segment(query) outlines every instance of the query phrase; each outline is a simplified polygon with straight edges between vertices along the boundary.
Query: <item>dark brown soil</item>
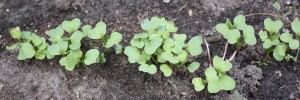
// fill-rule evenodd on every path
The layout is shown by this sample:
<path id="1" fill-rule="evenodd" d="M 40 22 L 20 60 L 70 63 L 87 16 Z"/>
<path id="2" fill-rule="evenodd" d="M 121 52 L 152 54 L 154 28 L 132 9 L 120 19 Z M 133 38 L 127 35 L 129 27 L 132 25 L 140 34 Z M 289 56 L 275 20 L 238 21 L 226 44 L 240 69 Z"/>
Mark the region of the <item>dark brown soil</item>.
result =
<path id="1" fill-rule="evenodd" d="M 139 72 L 136 64 L 130 64 L 125 55 L 116 55 L 112 52 L 106 54 L 107 62 L 103 65 L 96 64 L 91 66 L 85 66 L 81 65 L 73 71 L 69 72 L 59 65 L 57 58 L 53 60 L 37 60 L 17 61 L 17 50 L 13 51 L 9 51 L 5 50 L 5 46 L 15 42 L 8 33 L 8 29 L 12 27 L 19 26 L 24 30 L 31 31 L 35 31 L 40 35 L 46 37 L 45 32 L 51 28 L 55 27 L 65 19 L 80 18 L 84 24 L 94 24 L 100 21 L 104 21 L 108 27 L 108 33 L 115 31 L 121 32 L 125 38 L 121 43 L 128 46 L 128 42 L 135 33 L 141 32 L 140 24 L 145 18 L 149 18 L 153 16 L 165 17 L 169 20 L 173 20 L 179 29 L 179 33 L 187 33 L 189 38 L 196 35 L 201 35 L 205 37 L 211 45 L 212 55 L 222 55 L 225 42 L 220 35 L 215 32 L 213 27 L 219 22 L 224 22 L 227 17 L 231 19 L 238 14 L 249 14 L 262 12 L 273 13 L 277 13 L 273 10 L 272 5 L 275 0 L 171 0 L 170 3 L 164 3 L 163 0 L 50 0 L 0 0 L 0 77 L 0 98 L 4 100 L 17 99 L 23 99 L 27 100 L 36 99 L 51 99 L 58 100 L 65 99 L 69 100 L 74 99 L 93 99 L 97 100 L 126 99 L 169 99 L 173 100 L 178 99 L 236 99 L 232 91 L 223 91 L 217 94 L 209 94 L 207 90 L 197 93 L 194 91 L 191 83 L 192 77 L 202 76 L 205 68 L 207 67 L 207 54 L 204 53 L 195 60 L 201 62 L 201 69 L 195 73 L 191 74 L 182 70 L 178 70 L 170 77 L 166 78 L 159 73 L 155 75 L 150 75 L 145 73 Z M 300 99 L 300 68 L 299 63 L 293 62 L 277 62 L 274 60 L 268 63 L 268 65 L 262 68 L 251 62 L 263 60 L 265 53 L 261 46 L 261 42 L 256 45 L 243 48 L 239 53 L 234 63 L 234 69 L 228 73 L 235 79 L 238 84 L 235 90 L 239 91 L 243 99 Z M 293 7 L 289 19 L 283 21 L 287 23 L 295 17 L 299 17 L 299 0 L 280 0 L 283 8 L 281 14 L 287 11 L 289 5 Z M 251 16 L 247 18 L 249 24 L 254 25 L 257 31 L 262 28 L 264 18 L 273 16 Z M 229 54 L 233 52 L 234 47 L 230 46 Z M 190 17 L 188 11 L 193 11 Z"/>

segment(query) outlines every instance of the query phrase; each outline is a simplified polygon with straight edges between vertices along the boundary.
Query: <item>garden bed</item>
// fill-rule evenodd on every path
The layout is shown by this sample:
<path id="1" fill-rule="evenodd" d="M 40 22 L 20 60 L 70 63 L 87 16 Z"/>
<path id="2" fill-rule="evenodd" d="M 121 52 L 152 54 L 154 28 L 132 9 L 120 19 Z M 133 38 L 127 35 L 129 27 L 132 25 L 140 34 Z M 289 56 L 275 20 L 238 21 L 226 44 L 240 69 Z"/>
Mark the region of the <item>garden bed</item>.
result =
<path id="1" fill-rule="evenodd" d="M 221 56 L 226 42 L 213 28 L 218 23 L 225 22 L 226 18 L 233 19 L 235 15 L 242 14 L 247 15 L 257 13 L 272 13 L 277 14 L 274 10 L 272 6 L 275 0 L 247 0 L 243 1 L 237 0 L 171 0 L 170 3 L 164 3 L 163 0 L 55 0 L 51 1 L 45 0 L 2 0 L 0 3 L 0 50 L 1 54 L 0 58 L 0 97 L 4 99 L 108 99 L 201 99 L 234 99 L 236 95 L 233 91 L 223 91 L 216 94 L 209 94 L 206 89 L 200 92 L 195 92 L 191 82 L 192 78 L 204 75 L 204 70 L 208 67 L 206 50 L 198 57 L 194 60 L 201 62 L 201 66 L 199 70 L 192 74 L 183 70 L 176 70 L 171 77 L 164 77 L 161 72 L 152 75 L 138 71 L 138 65 L 129 63 L 125 55 L 117 55 L 113 52 L 109 52 L 106 56 L 107 61 L 104 65 L 96 64 L 89 66 L 81 65 L 71 72 L 67 71 L 58 63 L 60 59 L 46 60 L 39 61 L 35 59 L 23 61 L 17 61 L 18 50 L 10 51 L 5 50 L 5 46 L 15 43 L 8 33 L 8 29 L 13 27 L 20 26 L 22 30 L 35 31 L 39 36 L 47 37 L 46 33 L 50 28 L 54 28 L 64 20 L 69 20 L 77 17 L 81 19 L 84 24 L 95 24 L 99 21 L 105 22 L 108 28 L 108 32 L 117 31 L 123 34 L 123 39 L 121 44 L 127 46 L 133 35 L 142 31 L 140 25 L 144 19 L 156 16 L 163 17 L 174 22 L 178 28 L 179 33 L 186 33 L 189 39 L 194 36 L 199 35 L 203 36 L 210 44 L 212 55 L 217 55 Z M 260 66 L 255 62 L 263 60 L 266 56 L 260 40 L 255 46 L 248 46 L 241 49 L 233 63 L 234 67 L 228 74 L 234 78 L 237 83 L 236 89 L 243 99 L 300 99 L 300 67 L 298 62 L 286 61 L 278 62 L 274 59 L 268 62 L 267 66 Z M 283 23 L 290 23 L 295 17 L 299 17 L 299 0 L 282 0 L 282 13 L 288 10 L 287 5 L 293 5 L 292 13 L 289 16 L 290 19 L 285 19 Z M 263 27 L 263 20 L 267 17 L 273 16 L 255 15 L 247 17 L 247 23 L 254 26 L 256 34 Z M 234 51 L 234 47 L 229 47 L 229 55 Z"/>

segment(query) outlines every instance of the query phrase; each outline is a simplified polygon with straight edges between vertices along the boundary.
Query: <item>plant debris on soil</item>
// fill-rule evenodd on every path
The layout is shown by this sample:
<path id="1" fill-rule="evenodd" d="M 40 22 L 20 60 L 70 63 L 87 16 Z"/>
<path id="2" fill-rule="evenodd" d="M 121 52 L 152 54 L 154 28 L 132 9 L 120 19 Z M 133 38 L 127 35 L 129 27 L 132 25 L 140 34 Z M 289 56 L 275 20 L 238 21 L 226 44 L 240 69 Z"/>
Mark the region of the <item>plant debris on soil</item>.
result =
<path id="1" fill-rule="evenodd" d="M 134 34 L 141 32 L 140 24 L 143 20 L 154 16 L 165 17 L 166 19 L 174 21 L 179 30 L 179 33 L 186 33 L 189 38 L 198 35 L 203 36 L 210 44 L 212 55 L 222 55 L 223 49 L 226 42 L 219 33 L 215 32 L 214 27 L 218 22 L 224 22 L 226 18 L 234 19 L 232 18 L 238 14 L 269 13 L 276 13 L 271 5 L 277 0 L 0 0 L 0 60 L 0 96 L 2 100 L 21 99 L 29 100 L 34 99 L 53 99 L 57 100 L 66 99 L 88 99 L 104 100 L 119 99 L 181 99 L 236 99 L 236 94 L 232 91 L 223 91 L 216 94 L 209 94 L 206 89 L 200 92 L 195 92 L 191 83 L 192 78 L 204 75 L 204 69 L 208 67 L 207 60 L 207 56 L 205 49 L 201 56 L 194 59 L 201 63 L 201 69 L 192 74 L 183 70 L 178 70 L 169 77 L 165 77 L 160 73 L 152 75 L 138 71 L 138 65 L 128 63 L 126 55 L 117 55 L 110 51 L 106 56 L 107 61 L 104 65 L 96 64 L 89 66 L 81 65 L 71 72 L 67 71 L 58 63 L 59 59 L 47 60 L 37 60 L 35 59 L 23 61 L 17 61 L 17 50 L 11 51 L 5 50 L 5 46 L 9 45 L 15 42 L 9 34 L 7 29 L 18 26 L 23 30 L 36 32 L 40 36 L 48 37 L 45 33 L 67 19 L 80 18 L 84 24 L 90 24 L 95 25 L 97 21 L 102 21 L 106 23 L 108 28 L 108 32 L 117 31 L 123 34 L 122 45 L 128 45 L 130 40 Z M 278 62 L 274 60 L 268 62 L 266 66 L 259 66 L 254 62 L 263 60 L 265 53 L 260 41 L 254 46 L 249 46 L 241 49 L 235 60 L 233 69 L 228 74 L 234 78 L 237 83 L 235 91 L 238 91 L 242 99 L 300 99 L 300 69 L 299 62 L 286 61 Z M 289 6 L 293 7 L 289 19 L 284 19 L 284 23 L 288 23 L 296 17 L 299 17 L 299 10 L 300 0 L 279 0 L 282 7 L 283 11 L 287 11 Z M 254 26 L 256 30 L 261 29 L 265 18 L 270 16 L 251 16 L 247 18 L 247 23 Z M 233 48 L 229 47 L 229 54 L 233 52 Z"/>

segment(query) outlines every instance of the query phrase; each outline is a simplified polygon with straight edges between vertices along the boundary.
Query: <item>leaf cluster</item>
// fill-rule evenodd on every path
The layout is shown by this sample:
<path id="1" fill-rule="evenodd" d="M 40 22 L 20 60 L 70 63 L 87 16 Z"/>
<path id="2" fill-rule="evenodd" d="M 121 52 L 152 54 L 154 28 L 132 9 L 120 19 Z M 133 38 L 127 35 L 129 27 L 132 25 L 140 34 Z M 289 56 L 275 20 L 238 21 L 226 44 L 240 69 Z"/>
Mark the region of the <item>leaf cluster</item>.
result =
<path id="1" fill-rule="evenodd" d="M 168 21 L 164 18 L 152 17 L 151 20 L 145 19 L 141 26 L 144 31 L 143 33 L 135 34 L 130 42 L 130 46 L 127 46 L 124 51 L 124 54 L 128 56 L 129 63 L 136 63 L 140 64 L 139 71 L 145 72 L 151 74 L 155 74 L 157 71 L 157 66 L 161 66 L 158 68 L 163 72 L 164 76 L 169 77 L 172 73 L 172 66 L 176 66 L 180 67 L 186 63 L 188 58 L 188 53 L 192 56 L 196 56 L 202 54 L 202 46 L 201 48 L 202 41 L 202 37 L 196 36 L 192 38 L 186 44 L 187 38 L 186 34 L 173 34 L 171 39 L 171 33 L 177 32 L 177 29 L 172 21 Z M 188 67 L 189 72 L 194 72 L 201 64 L 194 62 Z"/>
<path id="2" fill-rule="evenodd" d="M 34 57 L 37 59 L 44 59 L 46 56 L 49 60 L 55 57 L 55 56 L 59 56 L 63 57 L 58 62 L 68 70 L 71 71 L 80 63 L 84 63 L 86 65 L 90 65 L 96 63 L 105 63 L 104 53 L 100 53 L 99 48 L 93 42 L 97 40 L 101 40 L 102 46 L 108 49 L 116 45 L 116 52 L 121 54 L 122 50 L 122 46 L 118 43 L 122 40 L 122 34 L 115 32 L 111 32 L 110 36 L 106 36 L 106 26 L 104 22 L 98 22 L 94 28 L 90 25 L 85 25 L 81 28 L 81 22 L 79 18 L 75 18 L 69 21 L 63 21 L 61 25 L 60 25 L 54 29 L 49 30 L 48 34 L 50 43 L 49 45 L 46 41 L 45 38 L 37 36 L 35 33 L 25 31 L 21 31 L 19 27 L 14 28 L 10 29 L 10 33 L 12 37 L 19 40 L 19 42 L 6 48 L 10 50 L 20 47 L 18 59 L 21 60 L 29 59 Z M 90 48 L 92 48 L 84 53 L 82 49 L 82 43 L 83 39 L 89 40 Z"/>
<path id="3" fill-rule="evenodd" d="M 299 27 L 300 29 L 300 23 L 298 20 L 294 20 L 291 25 L 292 29 L 295 34 L 292 34 L 288 32 L 282 33 L 280 35 L 280 30 L 283 26 L 283 22 L 281 20 L 277 20 L 273 21 L 272 19 L 268 18 L 264 20 L 264 24 L 265 30 L 261 30 L 258 34 L 259 34 L 260 38 L 263 42 L 263 46 L 266 50 L 267 48 L 267 53 L 271 53 L 272 51 L 273 57 L 278 61 L 282 61 L 285 57 L 288 61 L 288 59 L 293 58 L 290 54 L 286 54 L 286 51 L 289 50 L 294 50 L 299 48 L 299 40 L 300 32 Z"/>
<path id="4" fill-rule="evenodd" d="M 233 23 L 228 19 L 227 18 L 226 23 L 220 23 L 215 26 L 216 31 L 222 34 L 225 39 L 227 39 L 228 43 L 232 44 L 236 44 L 236 43 L 241 47 L 245 43 L 249 45 L 255 45 L 257 41 L 256 42 L 256 38 L 254 34 L 254 29 L 251 25 L 247 25 L 246 23 L 246 19 L 244 15 L 239 15 L 234 18 Z M 242 37 L 241 35 L 242 32 Z"/>
<path id="5" fill-rule="evenodd" d="M 206 79 L 204 81 L 201 77 L 193 78 L 192 83 L 194 86 L 195 91 L 200 91 L 204 89 L 206 84 L 207 84 L 207 88 L 209 93 L 216 93 L 222 90 L 231 90 L 235 88 L 236 82 L 230 76 L 226 75 L 226 72 L 230 70 L 232 68 L 232 64 L 228 61 L 224 61 L 221 57 L 215 56 L 213 59 L 213 63 L 214 65 L 207 68 L 205 72 Z"/>

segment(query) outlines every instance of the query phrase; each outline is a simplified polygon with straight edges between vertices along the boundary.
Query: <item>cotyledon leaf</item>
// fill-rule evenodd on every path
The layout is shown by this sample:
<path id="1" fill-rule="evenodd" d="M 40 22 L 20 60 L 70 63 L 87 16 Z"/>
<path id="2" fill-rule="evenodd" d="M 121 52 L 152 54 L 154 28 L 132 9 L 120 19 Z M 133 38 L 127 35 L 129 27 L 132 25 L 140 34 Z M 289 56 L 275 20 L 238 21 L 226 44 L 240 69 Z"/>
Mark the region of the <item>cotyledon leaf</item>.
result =
<path id="1" fill-rule="evenodd" d="M 124 51 L 124 54 L 128 56 L 128 60 L 130 63 L 134 63 L 138 61 L 137 60 L 139 59 L 141 53 L 139 49 L 135 47 L 131 46 L 127 46 Z"/>
<path id="2" fill-rule="evenodd" d="M 168 77 L 171 76 L 172 72 L 172 70 L 167 64 L 163 64 L 160 66 L 160 70 L 163 72 L 164 76 Z"/>
<path id="3" fill-rule="evenodd" d="M 98 49 L 92 49 L 88 51 L 87 51 L 84 59 L 84 63 L 87 65 L 90 65 L 97 62 L 97 59 L 100 53 Z"/>
<path id="4" fill-rule="evenodd" d="M 202 42 L 203 41 L 201 36 L 196 36 L 192 38 L 188 43 L 188 48 L 187 49 L 189 53 L 193 56 L 196 56 L 202 53 L 202 51 L 203 51 L 201 46 Z"/>
<path id="5" fill-rule="evenodd" d="M 173 35 L 174 41 L 174 49 L 173 47 L 172 52 L 177 53 L 175 54 L 179 54 L 182 50 L 183 46 L 184 48 L 186 38 L 187 38 L 186 34 L 175 34 Z"/>
<path id="6" fill-rule="evenodd" d="M 70 21 L 65 20 L 67 21 L 63 21 L 62 26 L 63 29 L 69 33 L 71 33 L 71 34 L 76 31 L 77 31 L 80 26 L 81 22 L 79 18 L 75 18 Z"/>
<path id="7" fill-rule="evenodd" d="M 119 44 L 117 43 L 121 42 L 122 38 L 122 34 L 121 34 L 118 32 L 112 32 L 109 39 L 108 40 L 105 46 L 107 48 L 109 48 L 116 44 Z"/>
<path id="8" fill-rule="evenodd" d="M 199 92 L 200 91 L 204 89 L 205 88 L 204 81 L 203 82 L 202 78 L 193 78 L 192 81 L 192 83 L 194 86 L 195 91 Z"/>

